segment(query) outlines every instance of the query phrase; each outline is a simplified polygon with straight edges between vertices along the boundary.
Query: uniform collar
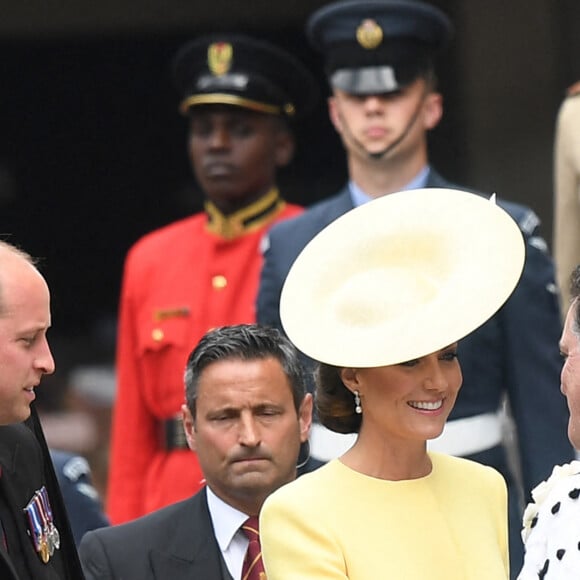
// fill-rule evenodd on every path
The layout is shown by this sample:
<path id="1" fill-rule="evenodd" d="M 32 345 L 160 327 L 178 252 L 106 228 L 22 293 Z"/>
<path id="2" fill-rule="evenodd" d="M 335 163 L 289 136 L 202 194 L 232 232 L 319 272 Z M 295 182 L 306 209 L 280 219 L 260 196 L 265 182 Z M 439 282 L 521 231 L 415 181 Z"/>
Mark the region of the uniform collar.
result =
<path id="1" fill-rule="evenodd" d="M 251 231 L 258 229 L 270 221 L 285 208 L 286 203 L 280 196 L 278 189 L 274 187 L 268 191 L 265 195 L 249 205 L 229 215 L 224 214 L 210 201 L 205 201 L 205 208 L 208 218 L 207 227 L 208 231 L 226 239 L 231 239 L 239 237 Z"/>
<path id="2" fill-rule="evenodd" d="M 430 166 L 426 165 L 421 170 L 411 181 L 404 186 L 401 190 L 407 190 L 425 188 L 428 181 L 430 170 Z M 354 207 L 357 207 L 374 199 L 361 189 L 354 181 L 349 181 L 349 188 Z"/>

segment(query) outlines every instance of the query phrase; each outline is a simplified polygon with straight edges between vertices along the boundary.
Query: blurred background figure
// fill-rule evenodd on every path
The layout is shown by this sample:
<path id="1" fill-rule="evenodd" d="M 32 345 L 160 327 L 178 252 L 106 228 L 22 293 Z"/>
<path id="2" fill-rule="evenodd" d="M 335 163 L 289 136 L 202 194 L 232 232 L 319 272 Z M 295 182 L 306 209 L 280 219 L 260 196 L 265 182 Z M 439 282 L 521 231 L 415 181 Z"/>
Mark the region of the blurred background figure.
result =
<path id="1" fill-rule="evenodd" d="M 192 495 L 204 485 L 204 477 L 196 458 L 188 448 L 179 412 L 184 400 L 183 375 L 188 354 L 207 330 L 220 326 L 255 321 L 255 302 L 262 259 L 259 247 L 264 234 L 271 224 L 299 213 L 302 209 L 283 200 L 277 186 L 277 171 L 291 162 L 294 152 L 293 123 L 311 109 L 318 93 L 311 74 L 295 58 L 274 46 L 242 35 L 211 35 L 185 44 L 173 59 L 173 75 L 181 97 L 180 110 L 189 122 L 188 150 L 193 171 L 205 197 L 205 210 L 146 235 L 133 246 L 126 259 L 120 302 L 117 365 L 118 387 L 113 420 L 107 510 L 113 523 L 121 523 Z"/>
<path id="2" fill-rule="evenodd" d="M 569 274 L 580 261 L 580 81 L 569 87 L 566 97 L 561 105 L 556 122 L 554 153 L 554 203 L 553 248 L 558 282 L 562 296 L 561 304 L 563 315 L 567 312 L 570 302 Z"/>
<path id="3" fill-rule="evenodd" d="M 74 367 L 69 375 L 69 405 L 90 427 L 91 434 L 90 443 L 82 453 L 89 463 L 92 474 L 92 481 L 104 505 L 107 497 L 107 483 L 110 458 L 110 441 L 111 419 L 116 389 L 116 376 L 112 362 L 101 362 L 97 360 L 90 364 L 81 364 Z"/>
<path id="4" fill-rule="evenodd" d="M 62 451 L 51 449 L 50 453 L 69 518 L 75 543 L 78 547 L 85 532 L 110 525 L 104 514 L 101 501 L 98 493 L 92 483 L 90 468 L 88 462 L 83 457 Z"/>
<path id="5" fill-rule="evenodd" d="M 109 457 L 109 448 L 111 415 L 115 397 L 116 381 L 114 366 L 114 340 L 109 336 L 103 336 L 95 327 L 87 335 L 79 336 L 76 341 L 54 338 L 53 343 L 53 351 L 59 364 L 54 374 L 46 377 L 46 381 L 50 388 L 39 390 L 36 403 L 50 448 L 84 458 L 90 467 L 92 484 L 104 504 L 106 497 L 106 491 Z"/>

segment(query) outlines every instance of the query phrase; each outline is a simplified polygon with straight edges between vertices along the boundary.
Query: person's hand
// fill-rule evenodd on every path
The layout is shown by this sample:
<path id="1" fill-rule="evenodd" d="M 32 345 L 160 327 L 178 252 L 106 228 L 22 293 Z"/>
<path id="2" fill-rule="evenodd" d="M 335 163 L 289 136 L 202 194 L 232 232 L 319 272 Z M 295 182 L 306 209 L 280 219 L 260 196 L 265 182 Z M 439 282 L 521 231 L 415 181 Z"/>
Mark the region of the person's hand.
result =
<path id="1" fill-rule="evenodd" d="M 569 87 L 568 88 L 566 92 L 567 96 L 571 96 L 580 94 L 580 81 L 577 81 Z"/>

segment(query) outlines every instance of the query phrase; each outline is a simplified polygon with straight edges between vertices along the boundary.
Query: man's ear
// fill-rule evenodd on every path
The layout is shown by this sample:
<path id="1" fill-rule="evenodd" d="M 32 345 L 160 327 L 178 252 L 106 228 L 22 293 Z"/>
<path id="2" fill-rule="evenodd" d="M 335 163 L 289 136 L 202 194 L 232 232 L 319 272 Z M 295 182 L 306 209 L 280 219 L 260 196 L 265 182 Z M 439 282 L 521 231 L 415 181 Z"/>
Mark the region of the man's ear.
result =
<path id="1" fill-rule="evenodd" d="M 334 95 L 327 98 L 328 111 L 330 120 L 336 131 L 341 135 L 342 129 L 341 117 L 338 109 L 339 105 Z"/>
<path id="2" fill-rule="evenodd" d="M 277 167 L 283 167 L 289 164 L 294 156 L 295 148 L 295 140 L 290 130 L 285 128 L 278 131 L 275 142 L 275 161 Z"/>
<path id="3" fill-rule="evenodd" d="M 311 423 L 312 425 L 313 403 L 313 398 L 311 393 L 307 393 L 304 398 L 299 408 L 298 416 L 300 428 L 300 440 L 303 444 L 309 438 Z"/>
<path id="4" fill-rule="evenodd" d="M 428 130 L 434 129 L 439 123 L 443 115 L 443 97 L 440 93 L 432 92 L 425 97 L 425 101 L 423 107 L 423 121 L 425 129 Z"/>
<path id="5" fill-rule="evenodd" d="M 196 451 L 196 440 L 195 421 L 187 405 L 183 404 L 181 408 L 182 416 L 182 421 L 185 434 L 188 445 L 191 451 Z"/>
<path id="6" fill-rule="evenodd" d="M 339 372 L 341 379 L 343 383 L 351 392 L 358 391 L 360 387 L 359 383 L 359 379 L 357 369 L 351 368 L 342 368 Z"/>

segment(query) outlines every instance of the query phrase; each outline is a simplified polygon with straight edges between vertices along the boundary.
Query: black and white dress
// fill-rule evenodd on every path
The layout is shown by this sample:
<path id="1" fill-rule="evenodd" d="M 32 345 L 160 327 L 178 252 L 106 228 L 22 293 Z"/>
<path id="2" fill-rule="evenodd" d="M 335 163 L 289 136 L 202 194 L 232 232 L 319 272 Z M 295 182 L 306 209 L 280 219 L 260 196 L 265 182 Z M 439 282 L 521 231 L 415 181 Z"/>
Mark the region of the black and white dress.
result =
<path id="1" fill-rule="evenodd" d="M 522 536 L 526 550 L 524 564 L 517 580 L 547 580 L 551 579 L 564 580 L 580 580 L 580 460 L 555 467 L 550 478 L 537 486 L 532 492 L 533 502 L 528 505 L 524 514 Z"/>

